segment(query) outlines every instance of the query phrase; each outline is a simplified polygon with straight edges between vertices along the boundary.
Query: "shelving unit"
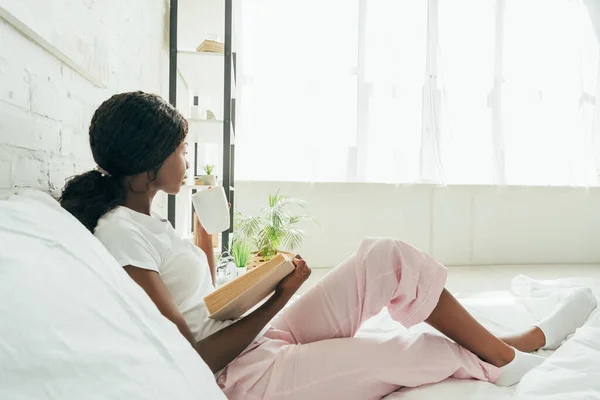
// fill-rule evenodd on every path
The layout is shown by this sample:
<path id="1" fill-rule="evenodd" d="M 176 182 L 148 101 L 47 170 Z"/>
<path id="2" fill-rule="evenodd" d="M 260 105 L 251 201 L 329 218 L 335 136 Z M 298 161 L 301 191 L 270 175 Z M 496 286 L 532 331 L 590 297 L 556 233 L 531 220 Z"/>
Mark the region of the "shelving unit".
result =
<path id="1" fill-rule="evenodd" d="M 209 124 L 222 124 L 223 122 L 223 120 L 219 120 L 215 119 L 214 120 L 202 119 L 193 118 L 189 117 L 191 118 L 187 118 L 188 123 L 192 123 Z"/>
<path id="2" fill-rule="evenodd" d="M 188 117 L 185 111 L 186 104 L 191 96 L 190 92 L 200 94 L 222 92 L 222 110 L 213 110 L 217 119 L 208 120 L 187 117 L 189 128 L 188 145 L 193 145 L 193 158 L 191 163 L 194 175 L 198 175 L 200 167 L 199 145 L 219 145 L 222 168 L 219 177 L 224 188 L 227 199 L 231 205 L 230 214 L 232 223 L 234 212 L 234 176 L 235 134 L 235 113 L 236 55 L 233 50 L 233 0 L 170 0 L 169 83 L 169 102 Z M 206 37 L 193 37 L 198 43 L 187 42 L 182 49 L 178 47 L 180 18 L 194 18 L 193 27 L 198 27 L 206 10 L 219 13 L 223 12 L 223 22 L 207 17 L 206 23 L 217 25 L 224 38 L 224 53 L 196 52 L 191 46 L 198 46 Z M 191 195 L 197 191 L 207 187 L 199 185 L 184 185 L 178 195 L 168 195 L 168 219 L 177 231 L 181 233 L 182 237 L 189 238 L 193 224 L 187 221 L 192 221 Z M 229 247 L 233 224 L 230 229 L 221 235 L 221 252 L 226 251 Z M 215 77 L 215 70 L 222 71 L 222 76 Z M 194 11 L 201 15 L 190 16 Z M 180 10 L 180 6 L 190 8 Z"/>
<path id="3" fill-rule="evenodd" d="M 212 57 L 223 57 L 224 53 L 203 52 L 199 52 L 193 49 L 181 49 L 177 50 L 178 54 L 186 54 L 195 56 L 199 56 L 203 57 L 207 56 Z"/>

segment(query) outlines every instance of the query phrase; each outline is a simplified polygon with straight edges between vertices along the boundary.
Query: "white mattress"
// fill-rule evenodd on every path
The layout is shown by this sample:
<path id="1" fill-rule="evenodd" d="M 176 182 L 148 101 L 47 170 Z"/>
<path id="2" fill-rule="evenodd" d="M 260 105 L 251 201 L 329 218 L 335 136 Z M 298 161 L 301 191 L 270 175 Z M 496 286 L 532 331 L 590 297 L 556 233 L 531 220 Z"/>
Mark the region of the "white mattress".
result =
<path id="1" fill-rule="evenodd" d="M 600 399 L 600 310 L 596 309 L 583 327 L 555 352 L 543 351 L 537 353 L 548 358 L 542 365 L 528 373 L 520 383 L 510 388 L 501 388 L 492 384 L 469 380 L 450 379 L 437 384 L 416 388 L 404 388 L 386 397 L 390 400 L 456 399 L 473 400 L 538 399 L 542 400 Z M 482 293 L 465 297 L 458 296 L 463 304 L 480 322 L 497 335 L 509 335 L 529 328 L 553 309 L 560 299 L 576 287 L 586 286 L 594 288 L 594 293 L 600 304 L 600 281 L 591 279 L 572 279 L 538 282 L 519 276 L 514 279 L 511 291 Z M 391 319 L 385 310 L 363 326 L 358 335 L 389 335 L 404 331 L 408 334 L 434 330 L 423 324 L 407 330 Z"/>

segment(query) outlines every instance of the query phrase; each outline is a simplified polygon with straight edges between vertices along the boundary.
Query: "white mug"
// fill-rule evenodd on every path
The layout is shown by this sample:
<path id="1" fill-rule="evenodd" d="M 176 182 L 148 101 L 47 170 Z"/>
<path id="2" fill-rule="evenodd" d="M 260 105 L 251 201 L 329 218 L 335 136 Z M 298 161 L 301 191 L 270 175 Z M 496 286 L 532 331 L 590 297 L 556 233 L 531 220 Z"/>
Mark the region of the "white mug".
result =
<path id="1" fill-rule="evenodd" d="M 200 222 L 208 234 L 213 234 L 227 230 L 230 226 L 230 214 L 228 204 L 223 187 L 214 187 L 209 189 L 199 191 L 192 195 L 192 201 L 195 211 L 198 216 Z"/>

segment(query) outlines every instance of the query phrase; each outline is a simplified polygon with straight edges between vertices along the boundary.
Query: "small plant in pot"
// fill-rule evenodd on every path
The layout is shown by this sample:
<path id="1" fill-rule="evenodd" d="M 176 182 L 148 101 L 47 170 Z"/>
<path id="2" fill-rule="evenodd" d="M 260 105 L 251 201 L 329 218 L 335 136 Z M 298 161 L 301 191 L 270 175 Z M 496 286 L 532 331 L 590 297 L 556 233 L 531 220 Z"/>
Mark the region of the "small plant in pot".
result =
<path id="1" fill-rule="evenodd" d="M 217 167 L 213 164 L 208 164 L 203 166 L 203 169 L 205 173 L 204 175 L 200 175 L 196 176 L 197 184 L 199 184 L 209 186 L 215 186 L 216 184 L 216 177 L 217 176 L 213 175 L 214 168 Z"/>
<path id="2" fill-rule="evenodd" d="M 233 240 L 230 251 L 231 256 L 233 257 L 237 272 L 237 276 L 239 276 L 246 272 L 247 265 L 249 260 L 252 255 L 252 245 L 245 240 L 237 238 Z"/>
<path id="3" fill-rule="evenodd" d="M 274 194 L 269 194 L 269 204 L 263 208 L 258 216 L 248 216 L 238 213 L 234 221 L 236 233 L 247 242 L 252 244 L 254 251 L 253 258 L 250 262 L 250 268 L 270 259 L 280 252 L 291 252 L 300 247 L 306 234 L 304 230 L 298 228 L 297 224 L 303 221 L 317 222 L 314 218 L 304 213 L 294 214 L 290 208 L 303 209 L 307 204 L 302 200 L 288 196 L 278 191 Z"/>

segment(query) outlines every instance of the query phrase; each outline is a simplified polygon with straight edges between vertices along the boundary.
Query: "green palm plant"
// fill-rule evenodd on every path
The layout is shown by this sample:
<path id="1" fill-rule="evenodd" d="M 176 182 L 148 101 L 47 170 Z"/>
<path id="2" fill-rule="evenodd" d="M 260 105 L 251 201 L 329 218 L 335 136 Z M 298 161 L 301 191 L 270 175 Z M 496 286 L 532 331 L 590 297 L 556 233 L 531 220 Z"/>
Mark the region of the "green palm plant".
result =
<path id="1" fill-rule="evenodd" d="M 268 205 L 263 208 L 258 216 L 246 216 L 240 213 L 237 214 L 234 223 L 236 232 L 240 238 L 253 244 L 258 254 L 266 259 L 270 259 L 280 250 L 293 251 L 301 245 L 306 235 L 305 231 L 296 227 L 299 222 L 304 221 L 317 222 L 314 218 L 306 214 L 291 214 L 290 207 L 303 208 L 307 207 L 305 201 L 283 194 L 278 191 L 274 194 L 270 194 Z"/>

